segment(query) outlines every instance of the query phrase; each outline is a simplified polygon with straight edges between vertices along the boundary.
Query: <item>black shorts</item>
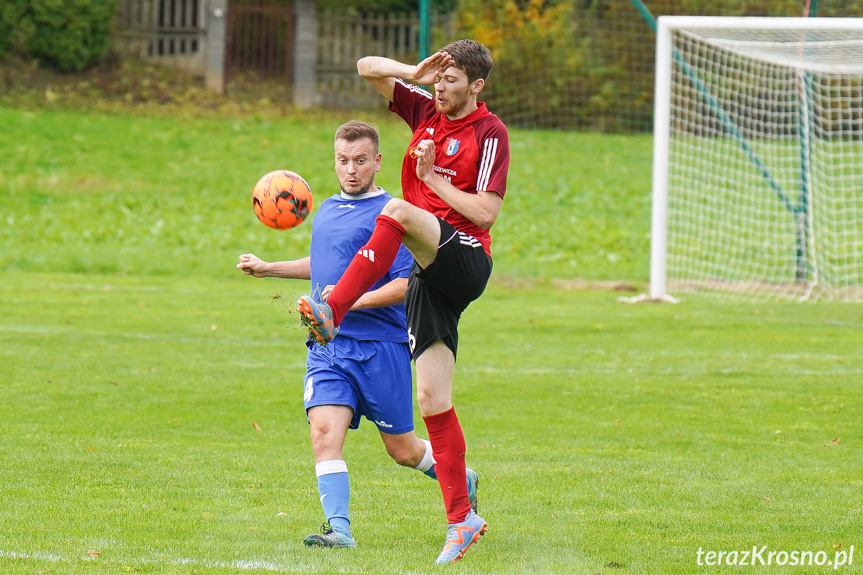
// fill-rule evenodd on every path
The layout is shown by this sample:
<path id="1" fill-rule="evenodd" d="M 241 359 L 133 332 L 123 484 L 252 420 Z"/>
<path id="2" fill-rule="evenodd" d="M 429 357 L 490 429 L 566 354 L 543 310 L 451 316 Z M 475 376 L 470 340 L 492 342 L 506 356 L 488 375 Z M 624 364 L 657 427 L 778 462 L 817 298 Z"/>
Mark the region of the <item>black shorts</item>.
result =
<path id="1" fill-rule="evenodd" d="M 485 252 L 481 244 L 474 238 L 457 230 L 443 219 L 438 218 L 441 229 L 441 238 L 436 258 L 432 264 L 423 270 L 415 262 L 410 275 L 406 296 L 407 321 L 411 353 L 414 360 L 438 340 L 442 340 L 456 357 L 458 342 L 458 323 L 461 315 L 468 305 L 483 293 L 492 272 L 492 259 Z"/>

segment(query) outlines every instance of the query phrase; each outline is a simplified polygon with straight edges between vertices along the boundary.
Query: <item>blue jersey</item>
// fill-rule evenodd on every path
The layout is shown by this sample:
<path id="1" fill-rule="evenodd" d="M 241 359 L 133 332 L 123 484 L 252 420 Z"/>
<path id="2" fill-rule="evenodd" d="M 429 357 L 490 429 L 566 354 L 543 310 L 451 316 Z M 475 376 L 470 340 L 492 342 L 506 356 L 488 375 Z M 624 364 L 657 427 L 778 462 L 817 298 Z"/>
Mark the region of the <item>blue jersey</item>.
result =
<path id="1" fill-rule="evenodd" d="M 322 203 L 312 222 L 312 234 L 310 256 L 312 290 L 322 290 L 328 285 L 335 285 L 359 250 L 367 243 L 375 226 L 376 218 L 391 197 L 381 188 L 376 192 L 356 198 L 340 195 L 331 196 Z M 408 342 L 405 312 L 405 304 L 377 308 L 348 311 L 342 320 L 337 337 L 348 337 L 359 340 L 372 340 L 398 342 Z M 408 277 L 414 260 L 403 244 L 389 272 L 371 287 L 369 291 L 377 289 L 397 278 Z"/>

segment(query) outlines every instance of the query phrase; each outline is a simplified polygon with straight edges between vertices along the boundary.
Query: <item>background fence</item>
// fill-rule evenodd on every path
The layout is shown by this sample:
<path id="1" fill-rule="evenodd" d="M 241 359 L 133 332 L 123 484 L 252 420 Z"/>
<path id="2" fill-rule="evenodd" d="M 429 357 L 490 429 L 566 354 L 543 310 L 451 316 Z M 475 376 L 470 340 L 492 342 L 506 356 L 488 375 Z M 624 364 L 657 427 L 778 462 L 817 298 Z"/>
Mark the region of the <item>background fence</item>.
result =
<path id="1" fill-rule="evenodd" d="M 142 56 L 196 56 L 202 49 L 202 41 L 205 33 L 203 16 L 205 7 L 205 0 L 120 0 L 116 41 L 120 49 Z"/>
<path id="2" fill-rule="evenodd" d="M 359 58 L 366 55 L 383 56 L 406 62 L 417 62 L 419 57 L 419 20 L 415 14 L 370 15 L 366 16 L 347 13 L 323 12 L 318 17 L 319 21 L 317 55 L 318 90 L 322 99 L 322 105 L 326 107 L 380 107 L 382 103 L 380 94 L 357 76 L 356 63 Z M 452 17 L 435 15 L 434 25 L 452 36 Z"/>
<path id="3" fill-rule="evenodd" d="M 650 20 L 661 15 L 803 16 L 816 0 L 726 0 L 712 4 L 694 0 L 566 0 L 553 3 L 542 0 L 461 0 L 452 14 L 432 16 L 432 49 L 466 36 L 489 45 L 496 60 L 495 70 L 483 93 L 483 100 L 511 127 L 593 130 L 608 132 L 640 132 L 652 130 L 655 36 Z M 356 75 L 355 60 L 366 55 L 381 55 L 408 62 L 418 61 L 419 20 L 416 14 L 364 15 L 351 11 L 315 12 L 312 1 L 303 1 L 316 15 L 311 23 L 291 19 L 291 11 L 302 0 L 231 0 L 228 4 L 228 24 L 225 56 L 231 75 L 250 68 L 277 77 L 310 95 L 303 101 L 331 108 L 381 107 L 380 96 Z M 159 57 L 194 54 L 206 40 L 204 28 L 208 0 L 121 0 L 118 42 L 140 55 Z M 820 0 L 818 16 L 863 17 L 863 0 Z M 298 75 L 293 55 L 301 52 L 312 60 L 312 72 Z"/>
<path id="4" fill-rule="evenodd" d="M 293 82 L 293 64 L 296 36 L 295 32 L 296 24 L 295 13 L 292 7 L 274 4 L 265 0 L 247 0 L 242 4 L 229 5 L 226 28 L 225 65 L 227 79 L 247 71 L 254 71 L 263 76 L 271 78 L 280 78 L 289 83 Z"/>

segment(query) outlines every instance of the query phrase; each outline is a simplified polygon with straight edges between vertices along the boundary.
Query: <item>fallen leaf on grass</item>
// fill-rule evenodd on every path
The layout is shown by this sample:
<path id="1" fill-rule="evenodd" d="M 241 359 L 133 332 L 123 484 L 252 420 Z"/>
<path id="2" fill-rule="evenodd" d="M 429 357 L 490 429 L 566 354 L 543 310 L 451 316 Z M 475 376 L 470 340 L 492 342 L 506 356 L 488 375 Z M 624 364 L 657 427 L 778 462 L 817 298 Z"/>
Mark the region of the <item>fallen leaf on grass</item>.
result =
<path id="1" fill-rule="evenodd" d="M 766 497 L 762 497 L 762 500 L 769 502 L 772 502 L 772 499 L 768 497 L 764 496 Z"/>
<path id="2" fill-rule="evenodd" d="M 832 549 L 837 550 L 841 549 L 842 547 L 841 543 L 830 546 Z"/>
<path id="3" fill-rule="evenodd" d="M 87 553 L 88 555 L 92 557 L 101 555 L 100 552 L 97 551 L 92 549 L 89 549 Z"/>
<path id="4" fill-rule="evenodd" d="M 252 422 L 253 427 L 259 432 L 262 432 L 262 428 L 255 422 Z"/>

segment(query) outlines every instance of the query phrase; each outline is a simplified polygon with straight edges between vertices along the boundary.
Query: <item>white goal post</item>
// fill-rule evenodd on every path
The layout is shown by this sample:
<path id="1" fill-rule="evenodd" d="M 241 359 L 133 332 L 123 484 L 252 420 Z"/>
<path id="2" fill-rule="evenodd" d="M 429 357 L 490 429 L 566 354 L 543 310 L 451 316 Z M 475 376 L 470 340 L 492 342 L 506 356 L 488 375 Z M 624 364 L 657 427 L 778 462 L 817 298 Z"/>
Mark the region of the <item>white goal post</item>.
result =
<path id="1" fill-rule="evenodd" d="M 650 298 L 656 300 L 687 293 L 754 298 L 863 301 L 863 19 L 662 16 L 658 20 L 656 58 Z"/>

